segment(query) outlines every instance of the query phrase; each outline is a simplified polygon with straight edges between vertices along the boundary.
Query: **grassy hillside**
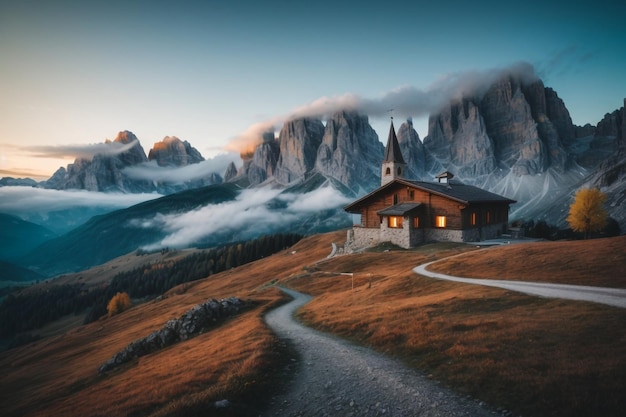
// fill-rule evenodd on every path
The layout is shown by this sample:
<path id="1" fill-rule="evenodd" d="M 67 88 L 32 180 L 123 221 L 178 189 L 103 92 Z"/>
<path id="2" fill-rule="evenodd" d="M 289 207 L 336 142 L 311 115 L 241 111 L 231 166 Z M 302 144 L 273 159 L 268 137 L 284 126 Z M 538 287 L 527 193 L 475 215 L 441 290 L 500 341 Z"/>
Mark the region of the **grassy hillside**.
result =
<path id="1" fill-rule="evenodd" d="M 474 260 L 483 257 L 481 271 L 493 277 L 503 277 L 498 259 L 518 256 L 515 251 L 526 251 L 526 244 L 484 250 L 467 245 L 435 244 L 408 251 L 391 249 L 325 259 L 330 252 L 332 242 L 343 243 L 345 231 L 307 237 L 287 251 L 170 291 L 163 299 L 136 306 L 119 315 L 84 326 L 79 325 L 47 338 L 0 354 L 0 402 L 5 416 L 86 415 L 190 416 L 205 413 L 211 403 L 225 398 L 242 405 L 238 415 L 256 415 L 283 377 L 280 373 L 290 362 L 292 352 L 269 332 L 262 320 L 262 314 L 285 298 L 271 283 L 279 283 L 314 295 L 315 299 L 300 312 L 302 319 L 311 325 L 399 357 L 413 367 L 458 390 L 525 416 L 621 415 L 626 403 L 622 395 L 626 388 L 626 310 L 587 303 L 538 298 L 502 290 L 434 280 L 413 274 L 412 269 L 417 264 L 468 251 Z M 248 300 L 254 307 L 218 328 L 135 361 L 105 375 L 96 374 L 99 365 L 136 338 L 143 337 L 203 300 L 234 296 Z M 565 281 L 570 263 L 561 263 L 565 255 L 574 252 L 590 266 L 588 279 L 603 275 L 613 262 L 610 257 L 591 257 L 574 242 L 559 242 L 544 252 L 540 262 L 522 262 L 523 274 L 548 279 L 556 269 L 563 271 L 560 281 Z M 621 244 L 618 237 L 604 245 Z M 339 275 L 351 271 L 353 276 Z"/>

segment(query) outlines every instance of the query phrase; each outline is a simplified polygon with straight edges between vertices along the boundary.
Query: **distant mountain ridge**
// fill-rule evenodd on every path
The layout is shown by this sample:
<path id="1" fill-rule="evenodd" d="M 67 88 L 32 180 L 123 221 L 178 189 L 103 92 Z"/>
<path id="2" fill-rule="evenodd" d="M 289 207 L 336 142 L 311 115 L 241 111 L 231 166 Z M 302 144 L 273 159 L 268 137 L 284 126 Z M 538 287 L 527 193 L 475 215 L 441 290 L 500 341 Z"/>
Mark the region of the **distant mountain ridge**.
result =
<path id="1" fill-rule="evenodd" d="M 163 194 L 170 194 L 176 192 L 222 182 L 222 177 L 217 173 L 208 171 L 204 177 L 183 183 L 178 182 L 172 183 L 134 178 L 125 171 L 126 168 L 140 166 L 153 160 L 159 167 L 182 167 L 201 162 L 205 160 L 197 149 L 187 142 L 175 137 L 166 136 L 162 141 L 156 142 L 147 157 L 137 137 L 131 131 L 121 131 L 113 141 L 107 141 L 106 144 L 111 146 L 111 152 L 94 154 L 93 159 L 79 158 L 65 168 L 61 167 L 48 180 L 41 183 L 44 188 L 64 190 L 71 189 L 105 192 L 137 193 L 156 192 Z"/>
<path id="2" fill-rule="evenodd" d="M 615 153 L 621 120 L 621 109 L 609 113 L 595 126 L 575 126 L 565 105 L 553 89 L 545 86 L 541 80 L 509 73 L 496 80 L 485 92 L 471 93 L 452 101 L 436 114 L 430 115 L 428 133 L 422 141 L 409 120 L 399 126 L 397 135 L 407 167 L 409 179 L 432 180 L 435 175 L 444 170 L 452 171 L 458 180 L 504 194 L 519 201 L 525 209 L 516 214 L 517 207 L 513 207 L 512 217 L 527 217 L 541 212 L 541 201 L 534 201 L 543 193 L 529 189 L 540 185 L 560 194 L 580 186 L 586 177 L 607 168 L 602 162 Z M 358 195 L 369 192 L 380 184 L 380 169 L 384 148 L 383 143 L 369 123 L 367 116 L 354 111 L 338 111 L 325 122 L 315 118 L 296 118 L 285 122 L 277 137 L 274 132 L 267 132 L 252 152 L 240 155 L 244 163 L 240 168 L 231 163 L 224 173 L 209 173 L 202 179 L 176 184 L 129 178 L 124 169 L 151 161 L 162 167 L 184 167 L 204 161 L 202 155 L 186 141 L 169 136 L 154 144 L 147 157 L 135 135 L 128 131 L 120 132 L 112 144 L 132 145 L 122 152 L 94 156 L 92 160 L 78 159 L 66 168 L 61 168 L 48 180 L 42 183 L 46 188 L 126 192 L 158 192 L 166 194 L 232 180 L 245 187 L 255 187 L 267 184 L 282 187 L 302 181 L 316 173 L 337 181 Z M 23 184 L 25 180 L 7 180 L 6 184 Z M 563 216 L 553 222 L 562 224 Z M 551 181 L 540 181 L 548 175 Z"/>

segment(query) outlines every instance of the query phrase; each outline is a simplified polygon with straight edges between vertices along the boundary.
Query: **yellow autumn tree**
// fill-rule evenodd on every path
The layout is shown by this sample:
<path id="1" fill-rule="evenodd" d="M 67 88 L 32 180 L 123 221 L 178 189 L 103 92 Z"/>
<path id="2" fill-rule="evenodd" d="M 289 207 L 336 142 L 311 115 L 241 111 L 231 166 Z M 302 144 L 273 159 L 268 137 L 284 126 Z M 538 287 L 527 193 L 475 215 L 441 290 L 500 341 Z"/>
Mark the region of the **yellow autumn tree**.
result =
<path id="1" fill-rule="evenodd" d="M 602 207 L 606 199 L 606 195 L 597 188 L 584 188 L 577 191 L 573 203 L 571 204 L 567 220 L 572 230 L 584 233 L 585 239 L 590 235 L 588 234 L 602 230 L 606 225 L 608 216 L 606 210 Z"/>
<path id="2" fill-rule="evenodd" d="M 131 304 L 129 295 L 125 292 L 122 293 L 118 292 L 109 302 L 107 306 L 108 316 L 110 317 L 114 315 L 122 312 L 129 308 Z"/>

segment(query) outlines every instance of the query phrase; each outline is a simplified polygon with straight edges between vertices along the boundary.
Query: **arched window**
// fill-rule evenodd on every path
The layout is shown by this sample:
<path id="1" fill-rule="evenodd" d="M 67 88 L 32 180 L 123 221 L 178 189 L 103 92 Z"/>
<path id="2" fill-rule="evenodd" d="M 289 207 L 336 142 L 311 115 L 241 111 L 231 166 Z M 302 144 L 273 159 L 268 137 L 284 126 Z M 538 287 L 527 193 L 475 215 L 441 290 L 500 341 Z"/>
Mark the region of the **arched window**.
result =
<path id="1" fill-rule="evenodd" d="M 387 167 L 385 173 L 385 175 L 390 175 L 391 173 L 391 171 L 389 167 Z"/>

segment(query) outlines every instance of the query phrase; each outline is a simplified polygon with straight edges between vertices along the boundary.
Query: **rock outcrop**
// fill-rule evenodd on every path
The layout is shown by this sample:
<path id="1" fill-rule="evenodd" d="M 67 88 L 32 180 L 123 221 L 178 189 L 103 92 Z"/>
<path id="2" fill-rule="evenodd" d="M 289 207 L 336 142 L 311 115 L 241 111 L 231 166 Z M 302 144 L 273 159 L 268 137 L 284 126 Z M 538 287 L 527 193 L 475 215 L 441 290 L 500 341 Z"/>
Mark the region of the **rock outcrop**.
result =
<path id="1" fill-rule="evenodd" d="M 134 359 L 151 353 L 180 341 L 186 340 L 210 328 L 217 322 L 240 312 L 246 304 L 238 298 L 232 297 L 227 299 L 217 300 L 213 299 L 195 306 L 183 314 L 180 318 L 170 320 L 160 329 L 141 339 L 135 340 L 100 366 L 98 370 L 99 373 L 106 372 Z"/>
<path id="2" fill-rule="evenodd" d="M 149 161 L 156 161 L 159 166 L 176 166 L 178 167 L 200 162 L 205 160 L 197 149 L 191 146 L 189 142 L 180 140 L 179 138 L 175 137 L 166 136 L 163 140 L 154 144 L 153 148 L 149 151 L 148 158 Z"/>

